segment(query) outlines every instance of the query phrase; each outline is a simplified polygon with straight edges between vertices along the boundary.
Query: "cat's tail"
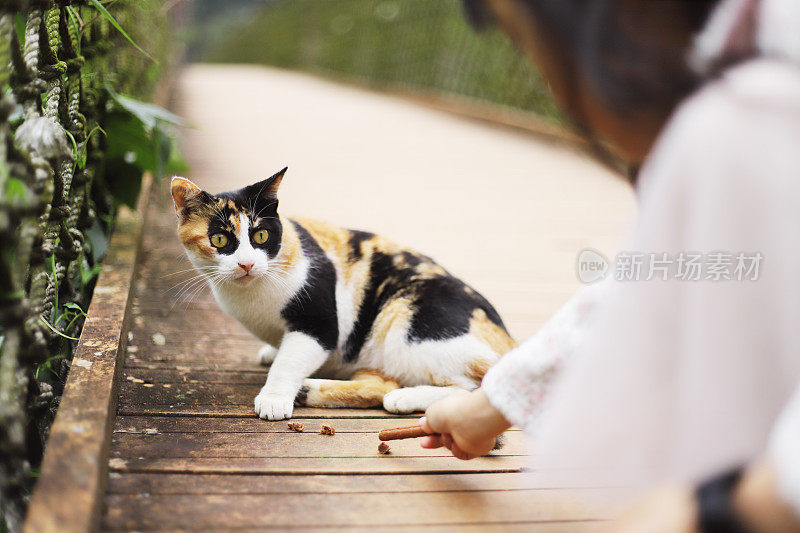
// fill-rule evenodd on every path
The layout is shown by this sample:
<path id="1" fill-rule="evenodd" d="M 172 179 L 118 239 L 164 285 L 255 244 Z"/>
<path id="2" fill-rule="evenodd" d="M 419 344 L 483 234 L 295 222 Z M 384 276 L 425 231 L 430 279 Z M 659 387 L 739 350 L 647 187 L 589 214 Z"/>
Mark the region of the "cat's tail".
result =
<path id="1" fill-rule="evenodd" d="M 350 380 L 341 380 L 319 379 L 310 378 L 305 380 L 295 400 L 296 405 L 312 407 L 337 408 L 365 408 L 382 406 L 385 394 L 400 387 L 397 382 L 375 371 L 369 370 L 358 370 Z"/>

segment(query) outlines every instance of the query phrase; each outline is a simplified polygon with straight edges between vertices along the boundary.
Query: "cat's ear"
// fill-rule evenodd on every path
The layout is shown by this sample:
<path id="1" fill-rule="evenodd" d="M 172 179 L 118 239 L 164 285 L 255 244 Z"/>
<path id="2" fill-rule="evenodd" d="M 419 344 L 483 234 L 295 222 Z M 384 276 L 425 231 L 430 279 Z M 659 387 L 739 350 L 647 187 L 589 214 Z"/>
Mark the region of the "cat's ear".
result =
<path id="1" fill-rule="evenodd" d="M 258 183 L 251 185 L 246 188 L 246 196 L 254 199 L 277 200 L 277 192 L 284 175 L 289 167 L 284 167 L 284 168 L 272 176 Z"/>
<path id="2" fill-rule="evenodd" d="M 171 192 L 175 209 L 177 214 L 181 215 L 186 209 L 192 205 L 203 201 L 208 195 L 192 182 L 186 178 L 178 177 L 174 177 L 171 182 Z"/>

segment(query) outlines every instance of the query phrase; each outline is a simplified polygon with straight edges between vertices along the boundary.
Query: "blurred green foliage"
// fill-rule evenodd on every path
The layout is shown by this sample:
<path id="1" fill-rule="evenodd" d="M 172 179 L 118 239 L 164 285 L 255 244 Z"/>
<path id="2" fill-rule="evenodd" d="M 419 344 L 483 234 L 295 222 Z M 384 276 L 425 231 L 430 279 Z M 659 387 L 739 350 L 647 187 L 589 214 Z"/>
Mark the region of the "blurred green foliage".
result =
<path id="1" fill-rule="evenodd" d="M 489 28 L 477 33 L 469 24 L 458 0 L 278 0 L 261 7 L 246 23 L 228 31 L 227 36 L 219 46 L 206 50 L 203 61 L 230 63 L 257 63 L 357 79 L 361 82 L 383 87 L 459 95 L 533 112 L 556 122 L 561 122 L 561 116 L 550 97 L 547 87 L 530 60 L 522 55 L 498 28 Z"/>
<path id="2" fill-rule="evenodd" d="M 170 113 L 145 102 L 164 69 L 171 31 L 164 3 L 158 0 L 0 0 L 0 138 L 0 530 L 18 531 L 66 380 L 119 204 L 134 204 L 145 170 L 158 175 L 180 166 L 169 127 L 178 120 Z"/>

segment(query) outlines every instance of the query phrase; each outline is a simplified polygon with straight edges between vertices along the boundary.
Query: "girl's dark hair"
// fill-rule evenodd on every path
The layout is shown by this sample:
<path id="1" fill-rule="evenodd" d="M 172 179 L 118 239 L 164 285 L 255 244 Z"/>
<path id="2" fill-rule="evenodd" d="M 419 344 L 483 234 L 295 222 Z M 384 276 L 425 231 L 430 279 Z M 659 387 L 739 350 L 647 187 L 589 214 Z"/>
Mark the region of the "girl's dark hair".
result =
<path id="1" fill-rule="evenodd" d="M 562 65 L 565 78 L 558 83 L 567 94 L 560 95 L 569 113 L 579 126 L 586 125 L 578 104 L 579 90 L 588 88 L 598 104 L 622 118 L 634 120 L 645 114 L 666 119 L 678 102 L 693 91 L 702 80 L 689 68 L 686 58 L 693 38 L 703 26 L 718 0 L 507 0 L 527 11 L 537 23 L 536 40 L 547 43 L 557 56 L 556 61 Z M 485 0 L 464 0 L 464 5 L 469 19 L 479 28 L 492 20 Z"/>

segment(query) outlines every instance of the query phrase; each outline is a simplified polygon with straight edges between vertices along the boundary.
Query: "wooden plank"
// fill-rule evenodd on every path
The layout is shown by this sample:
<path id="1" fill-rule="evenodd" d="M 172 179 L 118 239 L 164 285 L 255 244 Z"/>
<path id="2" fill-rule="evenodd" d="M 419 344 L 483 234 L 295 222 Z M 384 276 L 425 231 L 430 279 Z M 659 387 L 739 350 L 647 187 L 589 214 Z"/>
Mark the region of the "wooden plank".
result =
<path id="1" fill-rule="evenodd" d="M 240 324 L 232 319 L 208 324 L 208 328 L 200 327 L 198 323 L 191 324 L 182 320 L 166 320 L 162 317 L 152 317 L 144 315 L 134 316 L 134 334 L 138 333 L 147 339 L 151 339 L 153 334 L 158 333 L 164 336 L 167 342 L 166 346 L 183 346 L 182 342 L 188 340 L 195 340 L 199 336 L 209 343 L 205 345 L 205 351 L 219 352 L 214 343 L 228 338 L 243 342 L 248 341 L 259 342 L 256 338 L 244 330 Z M 172 311 L 178 315 L 182 312 L 178 304 Z"/>
<path id="2" fill-rule="evenodd" d="M 137 293 L 140 310 L 159 309 L 163 308 L 182 309 L 194 308 L 201 309 L 211 308 L 218 305 L 211 292 L 209 287 L 198 288 L 198 291 L 184 297 L 175 286 L 178 281 L 172 282 L 158 281 L 147 277 L 148 282 L 147 286 L 137 287 Z"/>
<path id="3" fill-rule="evenodd" d="M 176 407 L 187 406 L 214 405 L 225 406 L 252 406 L 254 399 L 263 385 L 263 381 L 255 380 L 251 383 L 230 384 L 210 383 L 139 383 L 128 380 L 124 380 L 120 385 L 120 401 L 123 406 L 172 406 Z M 263 377 L 265 382 L 267 373 L 265 369 Z"/>
<path id="4" fill-rule="evenodd" d="M 345 529 L 350 533 L 371 533 L 376 532 L 411 533 L 449 531 L 471 533 L 559 533 L 580 533 L 586 531 L 595 531 L 602 522 L 595 520 L 571 520 L 548 522 L 541 521 L 533 522 L 520 522 L 516 523 L 506 522 L 485 522 L 469 524 L 416 524 L 412 526 L 380 526 L 358 527 L 347 526 L 343 528 L 325 528 L 334 531 Z M 293 528 L 278 528 L 277 530 L 286 531 L 297 530 Z M 259 531 L 261 530 L 244 528 L 238 531 Z M 270 528 L 271 532 L 277 529 Z"/>
<path id="5" fill-rule="evenodd" d="M 161 384 L 135 383 L 126 381 L 120 384 L 120 402 L 125 405 L 174 405 L 178 406 L 185 405 L 221 404 L 236 405 L 250 405 L 262 386 L 257 384 L 247 385 L 233 385 L 200 383 L 184 384 Z"/>
<path id="6" fill-rule="evenodd" d="M 134 324 L 132 331 L 132 343 L 141 353 L 140 358 L 146 357 L 148 352 L 155 356 L 165 356 L 177 359 L 181 357 L 198 360 L 209 359 L 227 359 L 238 360 L 258 362 L 257 351 L 264 344 L 248 333 L 238 333 L 233 331 L 222 334 L 217 333 L 213 335 L 201 330 L 183 331 L 177 332 L 166 326 L 152 329 L 145 329 Z M 157 345 L 153 338 L 156 333 L 164 336 L 165 345 Z"/>
<path id="7" fill-rule="evenodd" d="M 356 458 L 339 457 L 327 458 L 312 457 L 292 458 L 144 458 L 113 458 L 109 460 L 109 468 L 115 472 L 150 473 L 242 474 L 252 475 L 259 474 L 386 474 L 409 473 L 442 474 L 453 473 L 518 472 L 526 465 L 528 458 L 521 456 L 506 456 L 484 457 L 462 462 L 452 457 L 423 457 L 377 456 Z"/>
<path id="8" fill-rule="evenodd" d="M 368 475 L 236 475 L 180 474 L 151 474 L 111 473 L 107 490 L 109 494 L 248 494 L 286 494 L 382 492 L 386 493 L 407 492 L 490 491 L 504 491 L 526 489 L 539 489 L 544 490 L 554 487 L 541 486 L 535 479 L 520 473 L 489 473 L 475 474 L 412 475 L 406 474 Z"/>
<path id="9" fill-rule="evenodd" d="M 208 298 L 194 298 L 189 301 L 181 301 L 176 303 L 176 299 L 167 294 L 162 296 L 161 294 L 156 295 L 144 288 L 142 291 L 137 291 L 138 298 L 135 302 L 135 310 L 140 313 L 150 312 L 152 310 L 160 310 L 166 307 L 181 311 L 188 310 L 208 310 L 219 309 L 218 303 L 214 300 L 210 293 L 208 293 Z"/>
<path id="10" fill-rule="evenodd" d="M 518 532 L 531 533 L 578 533 L 586 531 L 595 531 L 602 522 L 595 520 L 575 520 L 571 521 L 537 522 L 520 522 L 516 523 L 504 522 L 461 524 L 417 524 L 410 526 L 382 526 L 355 527 L 351 526 L 335 527 L 328 526 L 323 529 L 326 531 L 346 531 L 350 533 L 371 533 L 375 532 L 410 533 L 447 531 L 475 533 L 514 533 Z M 269 531 L 297 531 L 297 528 L 287 527 L 270 527 Z M 235 530 L 239 532 L 261 532 L 264 528 L 243 528 Z"/>
<path id="11" fill-rule="evenodd" d="M 114 432 L 119 433 L 287 433 L 292 431 L 288 429 L 286 421 L 278 421 L 270 422 L 253 417 L 247 418 L 204 418 L 182 417 L 142 417 L 118 416 L 115 422 Z M 407 420 L 398 421 L 396 417 L 387 416 L 383 418 L 350 418 L 338 419 L 335 423 L 336 433 L 376 433 L 383 429 L 410 424 Z M 319 427 L 321 422 L 317 419 L 301 418 L 294 417 L 291 421 L 305 424 L 312 428 Z M 509 431 L 520 431 L 517 427 Z"/>
<path id="12" fill-rule="evenodd" d="M 118 433 L 236 433 L 295 433 L 288 429 L 288 421 L 265 421 L 254 416 L 246 418 L 205 418 L 183 417 L 155 417 L 121 416 L 117 417 L 114 431 Z M 337 433 L 376 433 L 383 429 L 410 424 L 409 420 L 396 418 L 384 413 L 384 418 L 347 418 L 337 419 L 333 424 Z M 328 419 L 294 417 L 291 421 L 304 424 L 306 431 L 319 429 L 321 423 L 327 423 Z"/>
<path id="13" fill-rule="evenodd" d="M 450 531 L 456 532 L 499 533 L 517 532 L 532 533 L 569 533 L 596 532 L 603 524 L 603 520 L 570 520 L 566 521 L 508 522 L 487 522 L 467 524 L 425 524 L 381 526 L 372 525 L 359 527 L 351 526 L 318 526 L 313 528 L 283 527 L 270 526 L 266 527 L 238 527 L 232 530 L 238 533 L 262 533 L 265 529 L 271 532 L 295 532 L 304 530 L 327 531 L 337 532 L 339 531 L 370 533 L 376 532 L 407 533 Z M 194 531 L 198 530 L 191 528 L 171 528 L 167 530 L 173 533 Z M 103 531 L 113 531 L 117 530 L 104 525 Z"/>
<path id="14" fill-rule="evenodd" d="M 305 431 L 300 433 L 225 433 L 114 433 L 111 457 L 128 458 L 191 458 L 220 457 L 243 458 L 295 457 L 371 457 L 379 454 L 377 434 L 353 433 L 338 433 L 334 435 L 320 435 L 319 430 L 324 420 L 305 423 Z M 450 451 L 444 448 L 430 450 L 421 448 L 418 439 L 407 439 L 390 442 L 392 456 L 434 456 L 451 457 Z M 527 441 L 520 431 L 507 434 L 503 448 L 491 452 L 491 456 L 525 455 L 527 451 Z"/>
<path id="15" fill-rule="evenodd" d="M 263 344 L 250 336 L 238 336 L 234 334 L 220 338 L 215 338 L 200 332 L 189 333 L 175 333 L 164 327 L 157 330 L 143 330 L 135 326 L 132 331 L 132 338 L 128 353 L 128 359 L 132 362 L 172 362 L 178 365 L 185 363 L 205 363 L 210 369 L 220 363 L 227 364 L 234 362 L 254 368 L 258 367 L 257 352 Z M 158 346 L 153 339 L 153 334 L 164 335 L 165 346 Z"/>
<path id="16" fill-rule="evenodd" d="M 120 210 L 75 353 L 57 414 L 50 431 L 38 481 L 32 496 L 23 530 L 30 533 L 57 531 L 88 531 L 96 528 L 100 519 L 100 512 L 107 474 L 106 469 L 113 415 L 117 399 L 117 378 L 123 358 L 133 285 L 142 231 L 143 217 L 152 179 L 149 175 L 144 177 L 136 213 L 124 208 Z"/>
<path id="17" fill-rule="evenodd" d="M 156 370 L 161 369 L 184 371 L 190 371 L 194 370 L 201 371 L 207 370 L 230 371 L 265 371 L 265 367 L 250 359 L 241 362 L 224 360 L 217 360 L 213 361 L 203 360 L 192 360 L 176 361 L 163 358 L 157 360 L 136 358 L 136 354 L 127 353 L 125 360 L 125 368 L 135 369 L 133 368 L 152 369 Z"/>
<path id="18" fill-rule="evenodd" d="M 191 383 L 223 384 L 234 385 L 239 384 L 263 386 L 267 373 L 267 368 L 260 366 L 249 369 L 227 370 L 186 369 L 164 368 L 159 369 L 135 367 L 125 367 L 121 381 L 139 382 L 160 384 Z"/>
<path id="19" fill-rule="evenodd" d="M 185 528 L 206 529 L 252 527 L 304 527 L 439 524 L 498 523 L 596 519 L 603 516 L 603 510 L 590 508 L 578 500 L 572 491 L 556 490 L 528 490 L 510 491 L 397 493 L 389 497 L 382 493 L 363 493 L 354 498 L 352 494 L 305 494 L 300 498 L 293 494 L 203 495 L 110 495 L 106 497 L 107 513 L 104 524 L 108 529 Z"/>
<path id="20" fill-rule="evenodd" d="M 156 332 L 162 332 L 166 337 L 168 332 L 175 335 L 185 334 L 191 336 L 200 334 L 212 341 L 231 335 L 257 340 L 249 333 L 233 318 L 225 314 L 218 309 L 196 309 L 182 308 L 177 304 L 165 306 L 159 310 L 148 309 L 145 313 L 140 312 L 134 314 L 134 322 L 136 327 Z M 216 348 L 212 344 L 206 347 L 212 349 Z"/>
<path id="21" fill-rule="evenodd" d="M 178 405 L 166 406 L 162 405 L 144 406 L 127 404 L 119 407 L 118 414 L 128 416 L 191 416 L 204 418 L 209 417 L 220 418 L 218 417 L 256 418 L 253 405 L 218 405 L 214 404 L 196 405 Z M 296 407 L 292 416 L 300 418 L 309 418 L 333 420 L 347 418 L 383 418 L 391 414 L 381 409 L 333 409 Z M 415 413 L 406 415 L 394 415 L 400 419 L 418 419 L 422 413 Z"/>

